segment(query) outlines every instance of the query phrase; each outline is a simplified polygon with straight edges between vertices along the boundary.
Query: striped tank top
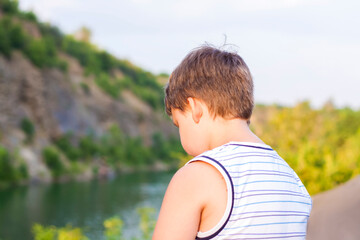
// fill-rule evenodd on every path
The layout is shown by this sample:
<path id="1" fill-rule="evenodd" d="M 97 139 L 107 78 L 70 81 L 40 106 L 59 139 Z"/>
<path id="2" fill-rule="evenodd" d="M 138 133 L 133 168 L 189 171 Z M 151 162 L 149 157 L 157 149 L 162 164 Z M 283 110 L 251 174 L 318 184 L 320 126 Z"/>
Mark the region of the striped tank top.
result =
<path id="1" fill-rule="evenodd" d="M 236 239 L 240 240 L 261 239 L 289 239 L 294 240 L 305 239 L 307 227 L 307 223 L 312 206 L 312 200 L 306 189 L 297 175 L 289 166 L 272 148 L 267 145 L 258 143 L 238 142 L 229 142 L 229 143 L 203 153 L 188 162 L 187 164 L 196 161 L 202 161 L 212 165 L 221 173 L 226 182 L 227 190 L 228 194 L 227 199 L 227 206 L 224 215 L 215 227 L 208 231 L 204 232 L 198 232 L 196 239 Z"/>

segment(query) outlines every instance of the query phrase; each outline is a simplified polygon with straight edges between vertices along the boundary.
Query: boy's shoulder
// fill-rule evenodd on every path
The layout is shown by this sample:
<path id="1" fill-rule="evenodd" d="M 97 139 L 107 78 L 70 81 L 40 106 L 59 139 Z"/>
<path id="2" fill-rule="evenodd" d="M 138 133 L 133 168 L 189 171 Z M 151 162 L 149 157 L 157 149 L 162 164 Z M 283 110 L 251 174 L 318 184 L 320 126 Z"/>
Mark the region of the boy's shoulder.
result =
<path id="1" fill-rule="evenodd" d="M 216 169 L 207 163 L 198 161 L 184 166 L 177 171 L 170 182 L 165 194 L 159 216 L 157 227 L 159 229 L 171 227 L 171 230 L 164 232 L 170 234 L 168 235 L 160 236 L 164 239 L 194 239 L 200 227 L 200 231 L 207 224 L 211 225 L 214 220 L 209 218 L 205 219 L 203 217 L 206 210 L 219 211 L 219 204 L 215 204 L 225 198 L 224 205 L 226 207 L 226 187 L 221 175 Z M 155 239 L 160 238 L 157 234 L 164 234 L 162 230 L 155 233 Z M 169 222 L 182 223 L 178 224 L 169 226 Z M 211 212 L 207 216 L 213 216 Z M 212 208 L 208 206 L 211 204 Z"/>
<path id="2" fill-rule="evenodd" d="M 222 179 L 222 176 L 216 168 L 210 164 L 203 161 L 198 161 L 195 157 L 187 164 L 178 170 L 173 177 L 170 183 L 176 186 L 188 186 L 190 191 L 198 191 L 200 195 L 203 190 L 207 191 L 207 186 L 210 184 Z"/>

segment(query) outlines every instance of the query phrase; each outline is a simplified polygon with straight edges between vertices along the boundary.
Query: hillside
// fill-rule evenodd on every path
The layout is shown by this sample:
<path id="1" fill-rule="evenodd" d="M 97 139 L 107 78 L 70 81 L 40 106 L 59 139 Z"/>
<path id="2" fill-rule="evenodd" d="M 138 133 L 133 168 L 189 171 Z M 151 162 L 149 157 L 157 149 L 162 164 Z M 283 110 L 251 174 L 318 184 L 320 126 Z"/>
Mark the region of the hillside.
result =
<path id="1" fill-rule="evenodd" d="M 0 181 L 17 181 L 23 179 L 38 179 L 47 180 L 65 175 L 91 175 L 112 169 L 126 169 L 134 166 L 156 165 L 156 159 L 165 158 L 177 159 L 169 155 L 173 152 L 181 152 L 177 138 L 177 130 L 162 111 L 163 100 L 163 89 L 156 76 L 137 67 L 125 60 L 120 60 L 93 45 L 89 41 L 65 35 L 55 27 L 48 24 L 39 22 L 33 12 L 20 12 L 16 1 L 8 0 L 0 0 L 0 151 L 0 165 L 7 166 L 0 170 Z M 167 142 L 167 149 L 162 149 L 157 146 L 166 140 L 172 140 Z M 137 153 L 129 153 L 137 149 L 138 156 L 129 156 Z M 129 162 L 129 158 L 134 158 L 135 163 Z M 7 169 L 12 169 L 9 174 L 4 173 Z M 144 162 L 148 159 L 154 159 L 150 163 Z"/>
<path id="2" fill-rule="evenodd" d="M 73 36 L 63 34 L 57 27 L 39 21 L 34 13 L 20 11 L 15 0 L 0 0 L 0 183 L 21 182 L 28 180 L 60 180 L 66 178 L 87 178 L 110 175 L 116 170 L 125 171 L 141 169 L 166 169 L 172 167 L 178 167 L 179 161 L 185 162 L 187 158 L 180 145 L 177 130 L 165 115 L 163 108 L 163 86 L 167 78 L 166 74 L 155 75 L 138 67 L 126 60 L 119 59 L 92 44 L 90 30 L 83 28 Z M 300 177 L 311 195 L 330 189 L 357 176 L 360 172 L 360 111 L 346 107 L 338 108 L 329 101 L 316 110 L 309 101 L 303 101 L 294 106 L 266 105 L 256 104 L 250 127 L 263 141 L 271 146 L 284 158 Z"/>

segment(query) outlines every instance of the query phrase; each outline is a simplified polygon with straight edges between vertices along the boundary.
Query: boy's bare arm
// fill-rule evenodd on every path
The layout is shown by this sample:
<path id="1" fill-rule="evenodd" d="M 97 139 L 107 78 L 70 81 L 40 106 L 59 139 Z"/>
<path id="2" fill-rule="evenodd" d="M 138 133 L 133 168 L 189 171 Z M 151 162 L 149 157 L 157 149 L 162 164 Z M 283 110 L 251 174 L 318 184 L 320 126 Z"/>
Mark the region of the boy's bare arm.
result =
<path id="1" fill-rule="evenodd" d="M 226 206 L 226 190 L 225 183 L 221 176 L 215 168 L 206 163 L 200 162 L 195 162 L 181 168 L 174 176 L 169 185 L 165 195 L 153 237 L 153 240 L 166 240 L 170 239 L 175 240 L 180 240 L 195 239 L 196 235 L 199 230 L 199 225 L 208 229 L 215 225 L 219 221 L 223 214 Z"/>
<path id="2" fill-rule="evenodd" d="M 190 164 L 180 169 L 174 176 L 171 181 L 165 194 L 159 216 L 153 236 L 153 240 L 169 240 L 167 239 L 178 240 L 195 239 L 197 233 L 201 215 L 201 213 L 204 203 L 198 191 L 201 184 L 198 180 L 198 173 L 196 173 L 196 168 Z"/>

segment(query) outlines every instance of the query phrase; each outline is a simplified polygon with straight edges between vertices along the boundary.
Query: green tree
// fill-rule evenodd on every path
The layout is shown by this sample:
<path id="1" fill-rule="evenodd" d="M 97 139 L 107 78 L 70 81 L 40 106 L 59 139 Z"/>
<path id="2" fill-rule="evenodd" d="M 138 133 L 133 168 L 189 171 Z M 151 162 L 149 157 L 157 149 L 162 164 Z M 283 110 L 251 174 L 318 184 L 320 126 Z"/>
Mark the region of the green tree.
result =
<path id="1" fill-rule="evenodd" d="M 330 189 L 337 185 L 346 181 L 360 172 L 360 162 L 356 145 L 358 140 L 357 132 L 360 127 L 360 111 L 355 111 L 348 108 L 341 109 L 337 109 L 328 104 L 320 109 L 312 109 L 309 102 L 302 102 L 293 107 L 281 107 L 273 108 L 269 118 L 265 121 L 261 127 L 255 130 L 263 140 L 274 148 L 289 164 L 299 176 L 311 194 L 313 194 Z"/>

